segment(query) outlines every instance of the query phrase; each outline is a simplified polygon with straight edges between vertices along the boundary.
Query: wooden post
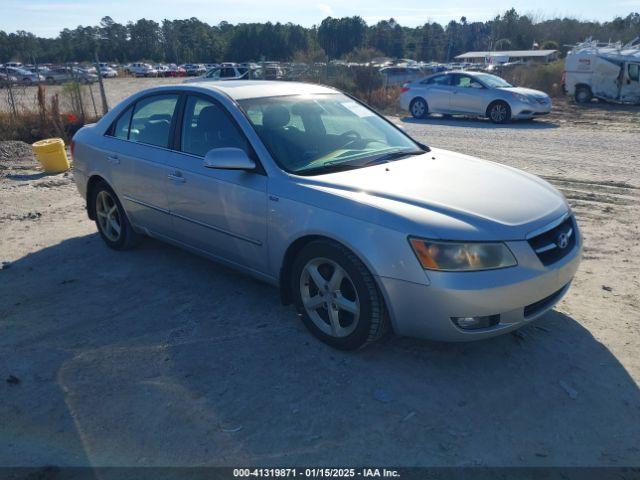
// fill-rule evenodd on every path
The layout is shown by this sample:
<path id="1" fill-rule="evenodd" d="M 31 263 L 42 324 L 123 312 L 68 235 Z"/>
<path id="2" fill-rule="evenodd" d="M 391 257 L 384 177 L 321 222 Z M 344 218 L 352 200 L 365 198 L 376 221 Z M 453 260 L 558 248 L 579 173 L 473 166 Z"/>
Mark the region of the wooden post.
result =
<path id="1" fill-rule="evenodd" d="M 102 103 L 102 111 L 104 116 L 107 113 L 109 109 L 106 95 L 104 87 L 102 75 L 100 70 L 99 59 L 96 51 L 95 56 L 95 60 L 98 78 L 101 97 Z"/>

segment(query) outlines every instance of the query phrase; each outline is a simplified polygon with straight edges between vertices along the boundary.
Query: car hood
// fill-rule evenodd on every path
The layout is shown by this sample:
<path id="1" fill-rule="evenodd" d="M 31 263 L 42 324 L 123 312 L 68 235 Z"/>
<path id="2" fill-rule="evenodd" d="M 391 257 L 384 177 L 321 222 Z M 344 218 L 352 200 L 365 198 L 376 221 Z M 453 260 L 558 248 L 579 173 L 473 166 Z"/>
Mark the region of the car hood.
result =
<path id="1" fill-rule="evenodd" d="M 523 95 L 534 98 L 543 98 L 545 99 L 549 97 L 546 93 L 537 90 L 521 87 L 515 87 L 503 89 L 504 91 L 517 94 Z"/>
<path id="2" fill-rule="evenodd" d="M 529 233 L 565 214 L 569 210 L 563 195 L 545 181 L 535 176 L 507 166 L 444 150 L 434 149 L 428 153 L 381 165 L 311 177 L 295 177 L 301 187 L 328 194 L 335 198 L 350 199 L 349 205 L 328 198 L 312 200 L 340 213 L 354 216 L 411 234 L 450 240 L 522 240 Z"/>

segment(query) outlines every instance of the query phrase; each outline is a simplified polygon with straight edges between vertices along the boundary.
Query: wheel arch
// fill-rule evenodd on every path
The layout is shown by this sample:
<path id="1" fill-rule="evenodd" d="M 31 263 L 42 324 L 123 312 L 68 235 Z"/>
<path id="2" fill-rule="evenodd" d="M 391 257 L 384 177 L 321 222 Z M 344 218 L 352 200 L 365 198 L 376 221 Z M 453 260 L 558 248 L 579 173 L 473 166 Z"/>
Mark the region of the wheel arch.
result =
<path id="1" fill-rule="evenodd" d="M 336 243 L 347 249 L 357 257 L 365 266 L 374 278 L 377 287 L 381 293 L 386 304 L 386 299 L 376 271 L 367 259 L 351 245 L 341 239 L 337 238 L 321 233 L 308 233 L 297 238 L 289 244 L 283 256 L 279 272 L 279 277 L 278 281 L 280 289 L 282 303 L 285 305 L 291 304 L 293 300 L 293 293 L 291 290 L 290 277 L 292 273 L 292 268 L 298 253 L 308 244 L 317 240 L 325 240 Z"/>
<path id="2" fill-rule="evenodd" d="M 94 191 L 99 183 L 104 183 L 115 192 L 112 186 L 102 175 L 98 174 L 94 174 L 89 177 L 87 182 L 86 195 L 86 204 L 88 217 L 92 220 L 96 219 L 94 196 L 95 198 Z"/>
<path id="3" fill-rule="evenodd" d="M 582 82 L 581 82 L 574 84 L 574 92 L 581 88 L 585 88 L 591 92 L 593 95 L 593 91 L 590 85 L 586 83 Z"/>

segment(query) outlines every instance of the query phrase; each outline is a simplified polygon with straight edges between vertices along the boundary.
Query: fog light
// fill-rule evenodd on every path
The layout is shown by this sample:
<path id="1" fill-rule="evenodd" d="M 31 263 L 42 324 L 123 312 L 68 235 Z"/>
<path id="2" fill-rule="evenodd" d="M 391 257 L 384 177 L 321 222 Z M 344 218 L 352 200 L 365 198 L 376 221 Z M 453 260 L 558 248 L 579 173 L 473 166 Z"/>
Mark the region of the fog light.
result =
<path id="1" fill-rule="evenodd" d="M 486 328 L 493 326 L 498 324 L 500 319 L 500 315 L 494 315 L 486 316 L 464 317 L 451 317 L 451 319 L 455 325 L 464 330 L 474 330 Z"/>

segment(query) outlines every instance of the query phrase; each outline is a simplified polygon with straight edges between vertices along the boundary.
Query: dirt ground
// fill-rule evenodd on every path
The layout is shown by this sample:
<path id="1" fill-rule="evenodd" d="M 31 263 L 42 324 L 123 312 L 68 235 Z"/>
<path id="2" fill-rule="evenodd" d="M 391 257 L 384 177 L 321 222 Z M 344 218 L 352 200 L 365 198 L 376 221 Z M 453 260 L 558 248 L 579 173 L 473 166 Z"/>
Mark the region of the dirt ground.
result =
<path id="1" fill-rule="evenodd" d="M 541 175 L 563 191 L 574 208 L 585 239 L 584 261 L 566 298 L 542 319 L 514 334 L 469 344 L 446 344 L 396 337 L 354 354 L 335 351 L 310 337 L 291 307 L 280 306 L 278 291 L 206 260 L 150 239 L 131 252 L 111 252 L 97 235 L 69 174 L 43 175 L 20 144 L 0 144 L 0 262 L 7 262 L 0 272 L 0 391 L 0 465 L 238 465 L 621 466 L 640 465 L 640 233 L 640 139 L 637 122 L 611 122 L 600 112 L 578 124 L 560 115 L 541 121 L 496 127 L 484 121 L 431 119 L 423 121 L 395 118 L 426 144 L 473 154 Z"/>

